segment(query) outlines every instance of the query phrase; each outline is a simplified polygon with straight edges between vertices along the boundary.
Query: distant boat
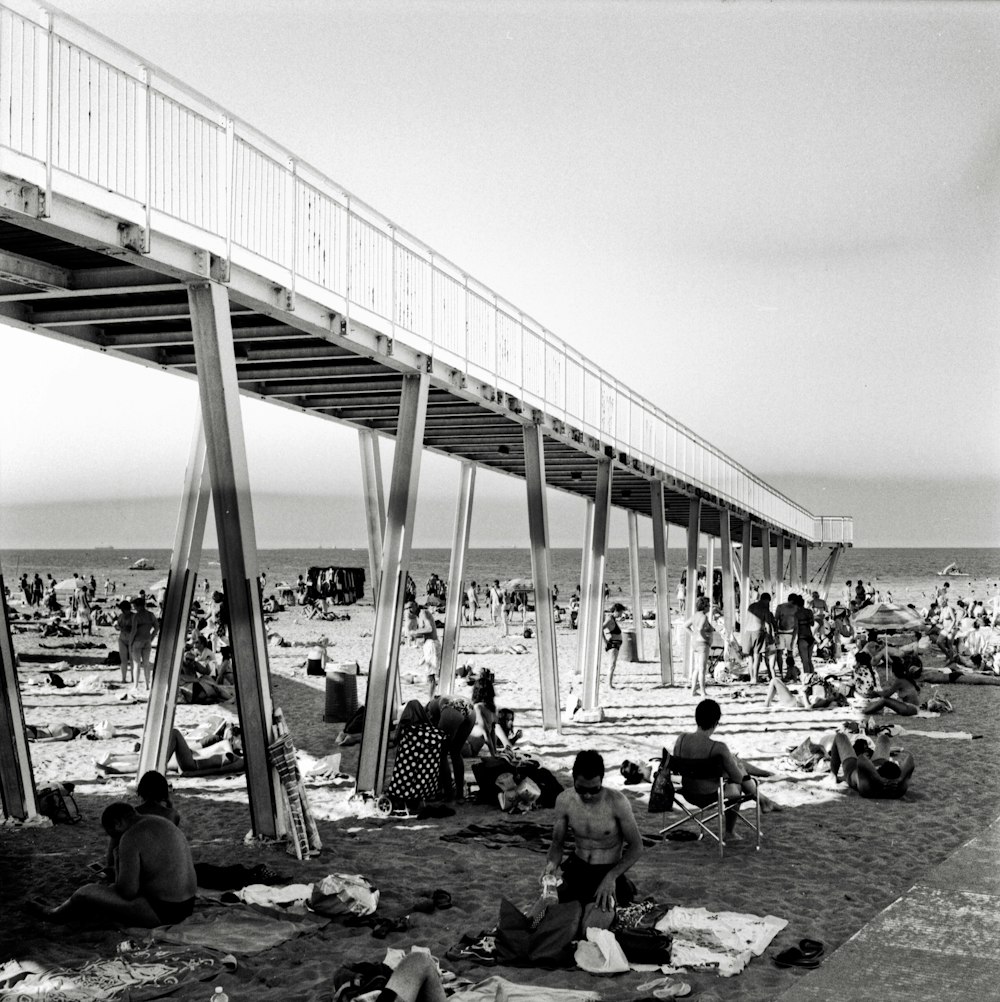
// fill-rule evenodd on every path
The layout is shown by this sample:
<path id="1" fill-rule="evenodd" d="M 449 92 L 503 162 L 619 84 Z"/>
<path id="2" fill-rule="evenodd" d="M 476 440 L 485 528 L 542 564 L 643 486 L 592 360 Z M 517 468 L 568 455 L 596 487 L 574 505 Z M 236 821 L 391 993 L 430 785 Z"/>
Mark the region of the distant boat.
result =
<path id="1" fill-rule="evenodd" d="M 153 564 L 152 564 L 145 558 L 140 558 L 131 565 L 129 569 L 134 570 L 150 570 L 155 569 Z"/>
<path id="2" fill-rule="evenodd" d="M 937 576 L 945 577 L 956 576 L 970 576 L 969 572 L 964 572 L 957 566 L 957 562 L 952 562 L 940 571 L 937 572 Z"/>

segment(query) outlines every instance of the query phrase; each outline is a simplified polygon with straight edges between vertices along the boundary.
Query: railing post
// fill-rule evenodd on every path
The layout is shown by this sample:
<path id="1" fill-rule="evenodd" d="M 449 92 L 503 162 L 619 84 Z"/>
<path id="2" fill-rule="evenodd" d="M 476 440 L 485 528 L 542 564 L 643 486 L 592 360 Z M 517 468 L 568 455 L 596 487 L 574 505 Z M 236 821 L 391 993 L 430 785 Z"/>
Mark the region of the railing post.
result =
<path id="1" fill-rule="evenodd" d="M 345 334 L 350 337 L 350 311 L 352 291 L 352 266 L 353 256 L 351 195 L 345 194 L 346 212 L 346 252 L 345 256 L 346 268 L 345 319 Z"/>
<path id="2" fill-rule="evenodd" d="M 44 218 L 51 216 L 52 179 L 53 171 L 55 103 L 54 68 L 55 43 L 54 26 L 54 15 L 50 12 L 46 12 L 47 28 L 46 106 L 45 184 L 45 191 L 40 208 L 40 215 Z"/>
<path id="3" fill-rule="evenodd" d="M 152 71 L 148 66 L 142 65 L 141 70 L 145 88 L 145 121 L 146 143 L 145 184 L 145 200 L 144 250 L 148 252 L 149 248 L 153 194 L 153 177 L 154 149 L 152 103 Z"/>

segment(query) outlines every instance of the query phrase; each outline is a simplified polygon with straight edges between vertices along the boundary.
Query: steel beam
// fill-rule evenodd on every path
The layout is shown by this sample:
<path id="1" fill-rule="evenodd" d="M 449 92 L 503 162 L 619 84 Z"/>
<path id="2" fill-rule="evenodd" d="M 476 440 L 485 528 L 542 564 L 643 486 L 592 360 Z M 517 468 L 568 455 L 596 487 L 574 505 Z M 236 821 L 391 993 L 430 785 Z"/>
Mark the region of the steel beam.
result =
<path id="1" fill-rule="evenodd" d="M 170 737 L 174 719 L 177 693 L 184 653 L 190 609 L 200 563 L 210 494 L 204 426 L 199 408 L 192 438 L 168 575 L 153 675 L 140 753 L 138 775 L 153 770 L 166 774 Z"/>
<path id="2" fill-rule="evenodd" d="M 228 297 L 226 287 L 214 282 L 190 284 L 188 293 L 198 373 L 198 380 L 224 589 L 228 611 L 237 705 L 241 726 L 252 829 L 258 836 L 277 837 L 280 833 L 278 778 L 268 759 L 273 713 L 266 635 L 261 604 L 258 561 Z"/>
<path id="3" fill-rule="evenodd" d="M 697 498 L 691 498 L 689 504 L 687 534 L 686 604 L 686 619 L 690 620 L 694 616 L 697 593 L 697 580 L 701 501 Z M 691 680 L 693 668 L 693 643 L 692 636 L 689 631 L 686 636 L 684 661 L 685 669 L 685 680 Z"/>
<path id="4" fill-rule="evenodd" d="M 34 780 L 24 721 L 15 654 L 5 598 L 6 592 L 4 579 L 0 570 L 0 684 L 0 795 L 4 812 L 7 816 L 23 820 L 38 813 Z"/>
<path id="5" fill-rule="evenodd" d="M 459 494 L 456 508 L 450 564 L 440 671 L 440 692 L 450 695 L 453 691 L 458 645 L 461 626 L 462 600 L 465 577 L 465 568 L 471 524 L 476 471 L 476 465 L 471 462 L 462 462 L 460 468 Z"/>
<path id="6" fill-rule="evenodd" d="M 561 718 L 559 700 L 559 670 L 556 645 L 547 510 L 543 429 L 536 425 L 525 425 L 523 431 L 529 534 L 531 553 L 532 575 L 535 597 L 535 613 L 542 719 L 543 729 L 561 731 Z"/>
<path id="7" fill-rule="evenodd" d="M 381 793 L 384 781 L 386 749 L 393 711 L 393 694 L 397 675 L 405 583 L 412 544 L 429 381 L 426 373 L 404 376 L 398 412 L 397 432 L 379 578 L 379 589 L 366 702 L 365 723 L 359 754 L 356 788 L 359 793 Z"/>
<path id="8" fill-rule="evenodd" d="M 594 504 L 593 529 L 589 543 L 591 551 L 591 570 L 587 599 L 589 606 L 587 640 L 587 654 L 583 674 L 583 709 L 587 714 L 598 713 L 600 706 L 601 663 L 603 648 L 601 641 L 603 624 L 605 575 L 610 516 L 610 503 L 612 468 L 610 460 L 601 458 L 597 465 L 597 480 Z"/>
<path id="9" fill-rule="evenodd" d="M 670 596 L 668 582 L 668 540 L 669 524 L 666 520 L 665 489 L 662 481 L 652 480 L 650 486 L 653 532 L 654 565 L 656 590 L 657 624 L 659 647 L 661 682 L 665 687 L 673 684 L 673 656 L 671 630 Z"/>
<path id="10" fill-rule="evenodd" d="M 628 510 L 627 515 L 629 542 L 630 580 L 632 596 L 632 605 L 633 621 L 636 639 L 636 657 L 639 663 L 645 661 L 644 650 L 642 608 L 642 600 L 639 561 L 638 516 L 634 510 Z"/>

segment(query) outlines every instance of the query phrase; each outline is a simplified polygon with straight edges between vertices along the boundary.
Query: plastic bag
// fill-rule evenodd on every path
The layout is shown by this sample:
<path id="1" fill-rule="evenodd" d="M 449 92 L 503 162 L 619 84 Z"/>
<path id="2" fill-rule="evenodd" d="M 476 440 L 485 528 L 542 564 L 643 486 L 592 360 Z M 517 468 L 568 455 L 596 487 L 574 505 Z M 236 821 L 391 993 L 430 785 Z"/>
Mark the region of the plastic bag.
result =
<path id="1" fill-rule="evenodd" d="M 623 973 L 629 971 L 629 963 L 614 934 L 606 929 L 588 928 L 586 932 L 587 939 L 578 944 L 575 954 L 575 961 L 580 968 L 593 974 L 605 975 Z"/>
<path id="2" fill-rule="evenodd" d="M 330 874 L 321 881 L 314 885 L 309 904 L 310 909 L 319 914 L 330 917 L 345 915 L 367 916 L 375 913 L 379 899 L 379 892 L 364 876 L 348 874 Z"/>

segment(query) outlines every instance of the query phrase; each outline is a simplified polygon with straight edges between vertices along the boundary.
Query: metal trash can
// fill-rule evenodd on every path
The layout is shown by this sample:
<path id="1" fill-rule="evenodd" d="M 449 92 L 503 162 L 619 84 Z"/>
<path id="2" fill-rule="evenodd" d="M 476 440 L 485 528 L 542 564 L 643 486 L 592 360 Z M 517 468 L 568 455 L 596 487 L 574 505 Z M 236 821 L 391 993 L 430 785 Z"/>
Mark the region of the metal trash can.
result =
<path id="1" fill-rule="evenodd" d="M 622 631 L 622 645 L 620 657 L 622 661 L 629 662 L 638 662 L 636 635 L 635 629 L 626 629 Z"/>
<path id="2" fill-rule="evenodd" d="M 357 683 L 358 666 L 356 662 L 341 664 L 334 668 L 328 669 L 326 673 L 326 694 L 323 721 L 329 723 L 346 723 L 358 708 Z"/>

